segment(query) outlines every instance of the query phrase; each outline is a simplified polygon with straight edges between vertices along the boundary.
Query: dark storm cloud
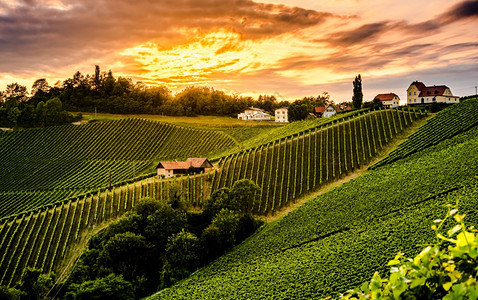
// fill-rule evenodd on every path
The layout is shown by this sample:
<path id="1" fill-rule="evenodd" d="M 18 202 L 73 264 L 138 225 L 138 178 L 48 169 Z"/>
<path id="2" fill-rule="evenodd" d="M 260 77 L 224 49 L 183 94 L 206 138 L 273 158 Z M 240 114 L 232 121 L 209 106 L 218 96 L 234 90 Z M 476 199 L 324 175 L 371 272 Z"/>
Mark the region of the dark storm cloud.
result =
<path id="1" fill-rule="evenodd" d="M 352 30 L 346 31 L 342 31 L 331 34 L 325 39 L 317 40 L 319 42 L 327 42 L 330 44 L 337 46 L 348 46 L 363 43 L 381 34 L 385 31 L 389 30 L 389 22 L 382 22 L 380 23 L 373 23 L 364 25 Z"/>
<path id="2" fill-rule="evenodd" d="M 445 13 L 441 15 L 445 20 L 446 23 L 449 23 L 469 18 L 474 18 L 478 17 L 478 0 L 473 0 L 475 1 L 465 1 L 457 4 Z"/>
<path id="3" fill-rule="evenodd" d="M 408 60 L 413 62 L 425 59 L 435 59 L 436 51 L 428 51 L 436 48 L 435 44 L 420 44 L 403 47 L 390 51 L 378 51 L 382 49 L 389 49 L 397 46 L 388 44 L 386 45 L 376 45 L 375 50 L 365 54 L 360 54 L 343 51 L 338 51 L 322 59 L 317 59 L 311 56 L 299 56 L 287 58 L 280 61 L 280 66 L 277 70 L 283 71 L 292 69 L 297 70 L 304 70 L 318 68 L 328 69 L 337 72 L 360 72 L 361 70 L 378 69 L 384 68 L 391 63 L 400 60 L 404 61 Z"/>
<path id="4" fill-rule="evenodd" d="M 243 39 L 260 39 L 275 36 L 320 24 L 333 17 L 330 13 L 280 5 L 257 3 L 250 0 L 188 0 L 176 1 L 162 0 L 158 1 L 146 0 L 131 1 L 127 0 L 109 0 L 63 1 L 66 10 L 56 9 L 37 0 L 23 0 L 13 8 L 6 5 L 0 7 L 0 72 L 16 73 L 27 70 L 34 70 L 57 67 L 107 55 L 119 50 L 152 40 L 171 44 L 191 37 L 181 35 L 177 29 L 198 29 L 202 31 L 223 28 L 240 33 Z"/>
<path id="5" fill-rule="evenodd" d="M 442 27 L 461 20 L 478 17 L 478 0 L 461 2 L 453 6 L 443 13 L 432 19 L 423 22 L 412 24 L 405 21 L 387 21 L 371 23 L 349 30 L 334 32 L 326 36 L 326 38 L 317 40 L 317 42 L 324 42 L 337 47 L 346 47 L 363 44 L 367 44 L 385 34 L 395 31 L 401 32 L 410 36 L 422 37 L 425 34 L 432 34 L 438 32 Z"/>

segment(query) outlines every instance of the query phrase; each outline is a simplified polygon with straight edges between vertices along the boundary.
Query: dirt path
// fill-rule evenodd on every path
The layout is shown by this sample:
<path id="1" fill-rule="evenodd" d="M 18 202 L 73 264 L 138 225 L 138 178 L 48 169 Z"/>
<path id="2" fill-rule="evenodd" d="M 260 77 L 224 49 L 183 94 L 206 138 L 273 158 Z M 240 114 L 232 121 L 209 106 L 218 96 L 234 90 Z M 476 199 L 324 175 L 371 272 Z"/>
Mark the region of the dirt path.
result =
<path id="1" fill-rule="evenodd" d="M 394 140 L 380 150 L 379 155 L 371 159 L 369 163 L 341 178 L 321 187 L 319 190 L 312 192 L 298 199 L 296 199 L 294 203 L 287 207 L 268 216 L 259 216 L 260 219 L 267 222 L 271 222 L 281 218 L 305 203 L 306 202 L 319 196 L 346 182 L 358 177 L 363 174 L 371 171 L 366 168 L 376 163 L 387 156 L 392 151 L 398 147 L 401 143 L 408 139 L 409 136 L 418 130 L 421 126 L 425 124 L 427 120 L 434 116 L 432 114 L 427 114 L 429 115 L 413 122 L 411 126 L 405 129 L 393 139 Z"/>

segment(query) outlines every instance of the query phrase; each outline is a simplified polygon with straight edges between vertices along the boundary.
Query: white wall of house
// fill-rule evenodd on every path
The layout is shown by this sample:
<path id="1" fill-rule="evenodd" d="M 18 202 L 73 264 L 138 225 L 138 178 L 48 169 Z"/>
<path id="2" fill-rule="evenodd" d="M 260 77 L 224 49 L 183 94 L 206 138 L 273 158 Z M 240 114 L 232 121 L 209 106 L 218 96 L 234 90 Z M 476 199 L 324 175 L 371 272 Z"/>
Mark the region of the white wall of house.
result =
<path id="1" fill-rule="evenodd" d="M 174 170 L 170 170 L 159 168 L 157 170 L 158 179 L 159 178 L 163 176 L 167 178 L 168 177 L 172 177 L 174 176 L 173 171 Z"/>
<path id="2" fill-rule="evenodd" d="M 391 100 L 381 101 L 383 105 L 383 106 L 388 107 L 397 107 L 399 106 L 399 102 L 400 100 L 398 96 L 393 96 L 395 97 Z"/>
<path id="3" fill-rule="evenodd" d="M 336 114 L 337 113 L 335 109 L 333 107 L 329 106 L 323 113 L 323 117 L 330 117 Z"/>
<path id="4" fill-rule="evenodd" d="M 288 123 L 288 109 L 286 108 L 280 108 L 275 110 L 275 122 Z"/>

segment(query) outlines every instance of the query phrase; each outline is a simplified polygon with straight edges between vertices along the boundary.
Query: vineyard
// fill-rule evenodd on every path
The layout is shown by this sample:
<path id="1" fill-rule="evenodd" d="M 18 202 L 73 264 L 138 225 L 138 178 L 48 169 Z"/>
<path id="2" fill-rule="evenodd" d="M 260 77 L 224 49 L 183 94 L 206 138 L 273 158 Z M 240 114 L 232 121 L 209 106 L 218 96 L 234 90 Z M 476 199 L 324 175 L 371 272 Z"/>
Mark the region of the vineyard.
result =
<path id="1" fill-rule="evenodd" d="M 184 158 L 190 156 L 202 156 L 214 151 L 235 146 L 234 140 L 223 133 L 209 130 L 201 130 L 162 123 L 137 119 L 125 119 L 116 121 L 98 122 L 80 126 L 70 125 L 3 133 L 0 137 L 0 200 L 2 204 L 0 208 L 0 217 L 8 216 L 76 195 L 106 187 L 110 184 L 117 184 L 146 173 L 154 171 L 155 162 L 161 159 Z"/>
<path id="2" fill-rule="evenodd" d="M 180 187 L 182 200 L 189 206 L 201 207 L 213 191 L 224 186 L 230 187 L 235 181 L 244 178 L 249 178 L 257 182 L 261 187 L 260 201 L 254 204 L 254 212 L 258 214 L 271 214 L 287 206 L 298 198 L 323 185 L 366 165 L 381 149 L 406 127 L 411 125 L 422 114 L 393 110 L 383 110 L 375 112 L 358 114 L 333 123 L 323 124 L 294 135 L 285 137 L 257 147 L 249 149 L 221 158 L 216 169 L 210 173 L 166 179 L 150 178 L 141 182 L 114 187 L 111 191 L 105 188 L 79 196 L 74 200 L 64 200 L 51 203 L 34 211 L 13 215 L 3 219 L 0 231 L 0 285 L 11 285 L 17 281 L 26 267 L 34 267 L 41 268 L 46 272 L 53 270 L 58 273 L 75 258 L 74 252 L 77 245 L 85 241 L 89 230 L 105 222 L 116 218 L 132 208 L 141 197 L 148 196 L 162 200 L 168 199 L 169 191 L 173 184 Z M 134 153 L 124 154 L 134 158 Z"/>
<path id="3" fill-rule="evenodd" d="M 371 169 L 405 158 L 414 153 L 421 151 L 446 139 L 448 139 L 462 132 L 469 130 L 478 124 L 478 98 L 470 98 L 457 105 L 453 105 L 438 113 L 435 117 L 431 119 L 406 141 L 393 151 L 387 157 L 371 167 Z"/>
<path id="4" fill-rule="evenodd" d="M 435 219 L 441 218 L 447 211 L 446 204 L 454 204 L 459 200 L 460 212 L 467 214 L 467 225 L 477 225 L 478 181 L 469 174 L 478 174 L 478 126 L 468 131 L 411 156 L 406 160 L 384 166 L 341 185 L 329 192 L 309 201 L 280 220 L 270 223 L 231 252 L 173 287 L 166 289 L 151 297 L 151 299 L 246 299 L 269 298 L 308 299 L 324 298 L 328 295 L 337 295 L 368 281 L 376 270 L 387 276 L 387 263 L 400 251 L 410 256 L 416 254 L 428 243 L 434 241 L 435 236 L 430 227 Z"/>

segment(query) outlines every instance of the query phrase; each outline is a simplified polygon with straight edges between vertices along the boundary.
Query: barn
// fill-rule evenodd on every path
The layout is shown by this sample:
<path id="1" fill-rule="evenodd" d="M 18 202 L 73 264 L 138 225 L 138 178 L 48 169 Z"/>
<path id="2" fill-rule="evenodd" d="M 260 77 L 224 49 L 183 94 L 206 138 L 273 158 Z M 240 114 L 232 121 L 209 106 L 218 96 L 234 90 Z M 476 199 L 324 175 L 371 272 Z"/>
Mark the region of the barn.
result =
<path id="1" fill-rule="evenodd" d="M 158 178 L 162 176 L 167 177 L 172 177 L 177 175 L 190 174 L 195 174 L 210 171 L 213 167 L 212 163 L 206 158 L 189 158 L 185 161 L 160 161 L 157 167 L 157 172 Z"/>

